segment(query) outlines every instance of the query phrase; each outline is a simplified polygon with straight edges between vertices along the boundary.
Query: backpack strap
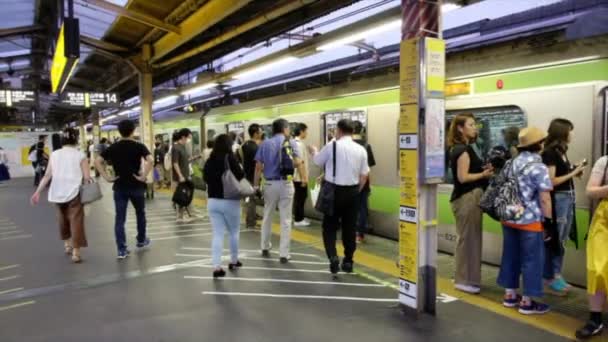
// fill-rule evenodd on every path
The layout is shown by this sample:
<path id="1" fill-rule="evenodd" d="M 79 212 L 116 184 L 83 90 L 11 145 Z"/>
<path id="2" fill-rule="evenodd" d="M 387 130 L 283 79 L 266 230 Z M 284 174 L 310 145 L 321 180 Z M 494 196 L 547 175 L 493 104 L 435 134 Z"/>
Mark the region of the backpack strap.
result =
<path id="1" fill-rule="evenodd" d="M 334 184 L 336 181 L 336 158 L 337 142 L 335 141 L 334 140 L 332 150 L 333 148 L 333 155 L 332 159 L 333 165 L 333 171 L 332 169 Z"/>

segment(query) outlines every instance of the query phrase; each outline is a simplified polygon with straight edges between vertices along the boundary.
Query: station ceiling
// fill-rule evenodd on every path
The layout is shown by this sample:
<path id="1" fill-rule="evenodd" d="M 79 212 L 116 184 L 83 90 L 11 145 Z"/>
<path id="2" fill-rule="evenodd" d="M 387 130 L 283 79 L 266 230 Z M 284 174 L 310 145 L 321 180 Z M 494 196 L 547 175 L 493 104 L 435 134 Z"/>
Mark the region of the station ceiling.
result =
<path id="1" fill-rule="evenodd" d="M 258 44 L 308 22 L 354 3 L 359 0 L 73 0 L 74 17 L 80 20 L 81 52 L 80 62 L 65 90 L 82 91 L 110 91 L 119 93 L 122 100 L 138 94 L 138 70 L 142 69 L 141 52 L 144 45 L 151 45 L 154 85 L 162 84 L 241 48 Z M 77 119 L 81 112 L 60 105 L 58 96 L 50 93 L 49 71 L 61 15 L 68 16 L 68 0 L 0 0 L 0 87 L 34 89 L 39 89 L 39 101 L 35 106 L 0 108 L 0 123 L 59 125 Z M 454 0 L 462 6 L 479 0 Z"/>
<path id="2" fill-rule="evenodd" d="M 355 0 L 152 0 L 74 0 L 74 16 L 80 20 L 81 46 L 80 62 L 65 90 L 118 92 L 123 99 L 138 94 L 138 79 L 136 70 L 143 45 L 151 44 L 153 52 L 153 62 L 159 64 L 166 60 L 184 53 L 232 30 L 240 30 L 229 39 L 218 44 L 208 44 L 209 48 L 170 65 L 153 69 L 155 84 L 163 83 L 196 67 L 209 63 L 218 57 L 245 46 L 255 44 L 338 9 L 356 2 Z M 61 106 L 56 95 L 50 93 L 49 73 L 60 13 L 68 14 L 67 1 L 41 0 L 0 0 L 0 75 L 3 87 L 39 89 L 40 103 L 35 106 L 0 109 L 0 123 L 31 123 L 34 111 L 37 123 L 54 124 L 71 121 L 79 112 Z M 250 25 L 246 31 L 240 26 L 257 19 L 254 25 Z M 282 13 L 277 16 L 269 17 L 270 13 Z M 281 12 L 281 7 L 290 9 Z"/>

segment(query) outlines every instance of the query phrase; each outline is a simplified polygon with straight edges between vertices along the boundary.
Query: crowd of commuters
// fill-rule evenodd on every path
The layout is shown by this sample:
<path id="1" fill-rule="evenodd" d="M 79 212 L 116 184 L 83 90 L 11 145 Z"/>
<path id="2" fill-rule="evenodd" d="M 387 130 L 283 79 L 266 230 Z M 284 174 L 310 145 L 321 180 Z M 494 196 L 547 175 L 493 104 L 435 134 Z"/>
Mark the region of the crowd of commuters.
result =
<path id="1" fill-rule="evenodd" d="M 254 123 L 248 127 L 249 140 L 241 144 L 234 141 L 238 134 L 222 134 L 209 141 L 201 156 L 193 156 L 190 147 L 193 132 L 186 128 L 176 131 L 169 146 L 157 140 L 153 154 L 133 137 L 135 125 L 127 120 L 119 123 L 120 140 L 110 146 L 104 138 L 96 149 L 95 167 L 99 175 L 113 184 L 116 214 L 115 233 L 118 259 L 129 256 L 124 227 L 128 202 L 134 206 L 137 218 L 137 248 L 143 248 L 151 244 L 146 232 L 144 191 L 147 176 L 154 168 L 158 187 L 170 185 L 174 191 L 181 184 L 192 180 L 192 163 L 200 158 L 204 160 L 203 175 L 208 197 L 207 207 L 213 230 L 212 249 L 213 277 L 223 277 L 226 273 L 221 264 L 224 236 L 228 232 L 230 244 L 230 271 L 243 266 L 238 257 L 241 213 L 241 202 L 245 207 L 245 222 L 248 230 L 257 227 L 256 204 L 263 198 L 260 250 L 264 257 L 271 257 L 271 228 L 275 211 L 279 210 L 280 244 L 278 253 L 281 264 L 290 262 L 291 226 L 307 228 L 310 224 L 304 214 L 309 192 L 310 162 L 321 168 L 320 182 L 333 185 L 332 211 L 322 216 L 323 240 L 331 273 L 352 272 L 357 241 L 362 241 L 368 229 L 368 198 L 371 191 L 369 173 L 375 162 L 371 146 L 363 138 L 363 123 L 346 119 L 338 121 L 334 137 L 320 150 L 306 143 L 308 128 L 304 123 L 297 123 L 292 133 L 287 119 L 277 119 L 272 124 L 272 136 L 265 139 L 262 127 Z M 499 172 L 509 172 L 517 183 L 517 195 L 523 205 L 522 212 L 514 219 L 501 221 L 503 232 L 503 251 L 497 283 L 505 289 L 503 305 L 518 309 L 521 314 L 542 314 L 549 311 L 549 306 L 537 300 L 546 292 L 563 297 L 571 288 L 562 273 L 568 238 L 576 242 L 575 198 L 574 179 L 583 175 L 587 164 L 586 159 L 572 164 L 567 154 L 574 127 L 570 121 L 560 118 L 552 120 L 547 131 L 534 127 L 504 129 L 503 163 L 488 162 L 474 147 L 478 134 L 476 118 L 471 114 L 460 114 L 452 119 L 447 136 L 449 169 L 455 182 L 450 201 L 455 220 L 458 239 L 456 244 L 454 287 L 473 295 L 481 292 L 482 228 L 482 211 L 478 205 L 490 179 Z M 57 204 L 61 239 L 65 250 L 75 263 L 81 261 L 80 249 L 87 246 L 84 224 L 84 211 L 79 196 L 80 185 L 91 180 L 88 157 L 78 149 L 78 130 L 65 129 L 62 136 L 62 147 L 48 156 L 45 151 L 46 135 L 30 148 L 30 158 L 36 172 L 36 191 L 30 200 L 34 204 L 38 203 L 41 192 L 50 183 L 48 201 Z M 587 261 L 590 320 L 576 333 L 579 338 L 590 337 L 603 331 L 602 313 L 608 291 L 608 255 L 605 251 L 605 243 L 608 239 L 608 217 L 605 213 L 608 207 L 608 157 L 602 157 L 594 165 L 586 188 L 588 197 L 599 201 L 591 226 L 587 248 Z M 227 195 L 224 188 L 227 172 L 238 181 L 248 183 L 255 191 L 243 199 Z M 187 222 L 197 217 L 190 206 L 177 208 L 177 223 Z M 345 258 L 340 262 L 336 248 L 336 233 L 341 229 Z M 0 178 L 7 164 L 5 152 L 0 147 Z M 114 175 L 107 172 L 106 164 L 112 164 Z"/>
<path id="2" fill-rule="evenodd" d="M 461 113 L 452 120 L 448 135 L 448 148 L 450 167 L 454 181 L 451 203 L 457 230 L 455 287 L 463 292 L 480 293 L 482 238 L 480 200 L 490 178 L 498 171 L 506 172 L 517 181 L 517 195 L 522 204 L 522 212 L 514 219 L 501 222 L 503 229 L 503 253 L 497 283 L 505 289 L 503 306 L 517 308 L 521 314 L 542 314 L 549 311 L 549 306 L 537 300 L 546 292 L 559 296 L 565 296 L 572 287 L 563 276 L 565 245 L 569 239 L 577 243 L 577 229 L 575 217 L 575 197 L 574 178 L 583 176 L 587 163 L 585 159 L 571 164 L 568 154 L 568 148 L 573 138 L 573 125 L 569 120 L 558 118 L 551 122 L 547 131 L 534 127 L 528 127 L 521 130 L 511 128 L 504 130 L 507 163 L 503 163 L 506 170 L 496 170 L 479 155 L 473 147 L 477 134 L 477 126 L 474 115 Z M 594 165 L 587 186 L 587 196 L 600 202 L 594 213 L 587 243 L 587 274 L 590 316 L 588 322 L 576 332 L 577 338 L 586 338 L 599 334 L 603 329 L 602 314 L 608 291 L 608 254 L 605 249 L 608 238 L 608 216 L 606 216 L 608 192 L 607 177 L 608 157 L 602 157 Z M 521 281 L 522 292 L 518 293 Z M 515 135 L 518 142 L 513 142 Z"/>

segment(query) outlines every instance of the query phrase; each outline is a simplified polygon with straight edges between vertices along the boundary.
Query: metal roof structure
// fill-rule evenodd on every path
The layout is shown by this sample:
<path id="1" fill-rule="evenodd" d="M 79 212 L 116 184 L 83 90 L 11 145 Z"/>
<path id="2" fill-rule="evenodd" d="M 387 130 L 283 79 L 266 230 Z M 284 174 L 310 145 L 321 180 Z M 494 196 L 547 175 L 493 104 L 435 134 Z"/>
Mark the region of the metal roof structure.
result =
<path id="1" fill-rule="evenodd" d="M 124 99 L 138 94 L 138 79 L 136 70 L 143 46 L 149 44 L 154 52 L 152 61 L 156 66 L 153 71 L 155 84 L 162 84 L 240 48 L 264 41 L 358 1 L 356 0 L 56 0 L 0 0 L 0 85 L 4 87 L 35 89 L 39 90 L 39 101 L 35 106 L 20 108 L 0 108 L 0 123 L 31 123 L 33 117 L 38 124 L 60 124 L 73 120 L 79 112 L 60 106 L 57 95 L 50 93 L 49 71 L 55 42 L 62 17 L 68 12 L 68 2 L 73 1 L 74 17 L 80 20 L 81 48 L 80 61 L 66 89 L 86 91 L 115 91 Z M 184 54 L 190 54 L 176 63 L 160 66 L 163 62 Z"/>

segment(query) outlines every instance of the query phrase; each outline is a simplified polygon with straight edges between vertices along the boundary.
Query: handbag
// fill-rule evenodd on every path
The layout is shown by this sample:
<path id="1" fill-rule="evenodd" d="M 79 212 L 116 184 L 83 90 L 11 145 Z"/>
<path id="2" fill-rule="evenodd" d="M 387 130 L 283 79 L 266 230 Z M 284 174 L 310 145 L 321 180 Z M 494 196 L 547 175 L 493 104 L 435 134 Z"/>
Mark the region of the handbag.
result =
<path id="1" fill-rule="evenodd" d="M 330 216 L 334 216 L 335 199 L 335 195 L 336 185 L 328 181 L 324 180 L 321 186 L 320 192 L 317 199 L 315 207 L 316 210 L 326 215 Z M 333 167 L 333 178 L 335 181 L 336 173 L 336 141 L 334 141 L 332 148 L 333 155 L 332 159 Z"/>
<path id="2" fill-rule="evenodd" d="M 85 183 L 80 186 L 80 200 L 83 205 L 91 203 L 101 199 L 103 196 L 100 187 L 99 183 L 98 183 L 93 180 Z"/>
<path id="3" fill-rule="evenodd" d="M 254 194 L 254 190 L 250 183 L 244 178 L 239 181 L 234 175 L 231 170 L 230 166 L 227 155 L 224 162 L 225 169 L 222 175 L 222 182 L 224 198 L 227 199 L 239 199 L 242 197 L 246 197 L 250 196 Z"/>
<path id="4" fill-rule="evenodd" d="M 194 184 L 190 181 L 186 181 L 178 184 L 174 193 L 172 197 L 172 202 L 181 208 L 187 208 L 191 203 L 193 198 L 194 192 Z"/>

